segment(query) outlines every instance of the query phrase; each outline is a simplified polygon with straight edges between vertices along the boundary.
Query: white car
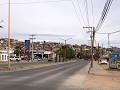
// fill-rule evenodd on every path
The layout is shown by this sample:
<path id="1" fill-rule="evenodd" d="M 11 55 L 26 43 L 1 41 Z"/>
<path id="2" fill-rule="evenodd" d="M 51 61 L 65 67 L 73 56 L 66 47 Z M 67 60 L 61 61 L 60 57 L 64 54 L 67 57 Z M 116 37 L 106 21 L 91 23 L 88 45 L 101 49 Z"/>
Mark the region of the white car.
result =
<path id="1" fill-rule="evenodd" d="M 19 62 L 21 59 L 19 56 L 10 56 L 10 61 L 15 61 L 15 60 Z"/>
<path id="2" fill-rule="evenodd" d="M 107 59 L 101 59 L 100 62 L 100 64 L 106 64 L 107 65 L 108 64 Z"/>

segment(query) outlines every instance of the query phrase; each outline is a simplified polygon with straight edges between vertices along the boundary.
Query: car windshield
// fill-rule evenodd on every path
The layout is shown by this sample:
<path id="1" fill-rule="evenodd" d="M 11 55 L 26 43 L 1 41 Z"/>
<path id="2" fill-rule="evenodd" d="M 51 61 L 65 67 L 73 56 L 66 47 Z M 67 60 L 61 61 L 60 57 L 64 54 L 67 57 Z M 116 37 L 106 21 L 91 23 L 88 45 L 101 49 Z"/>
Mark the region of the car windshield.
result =
<path id="1" fill-rule="evenodd" d="M 107 59 L 101 59 L 101 61 L 107 61 Z"/>
<path id="2" fill-rule="evenodd" d="M 10 56 L 10 58 L 14 58 L 14 56 Z"/>
<path id="3" fill-rule="evenodd" d="M 19 56 L 14 57 L 17 58 L 19 58 Z"/>

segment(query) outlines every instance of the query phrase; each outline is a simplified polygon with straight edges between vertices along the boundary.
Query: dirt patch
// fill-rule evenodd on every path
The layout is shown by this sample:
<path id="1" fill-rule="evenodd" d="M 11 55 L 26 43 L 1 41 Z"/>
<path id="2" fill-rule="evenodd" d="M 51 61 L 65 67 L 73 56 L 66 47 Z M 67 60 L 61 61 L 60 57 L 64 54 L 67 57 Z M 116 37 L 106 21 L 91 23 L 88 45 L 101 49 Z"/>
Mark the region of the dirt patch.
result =
<path id="1" fill-rule="evenodd" d="M 120 75 L 119 77 L 117 76 L 107 76 L 109 75 L 105 76 L 93 75 L 88 75 L 85 79 L 82 84 L 83 84 L 83 88 L 85 88 L 85 90 L 120 90 Z"/>
<path id="2" fill-rule="evenodd" d="M 0 72 L 10 72 L 8 71 L 12 72 L 10 71 L 16 71 L 25 70 L 37 68 L 48 66 L 61 64 L 75 62 L 73 61 L 69 62 L 65 62 L 55 63 L 44 64 L 34 65 L 26 66 L 22 66 L 10 67 L 6 67 L 0 68 Z"/>

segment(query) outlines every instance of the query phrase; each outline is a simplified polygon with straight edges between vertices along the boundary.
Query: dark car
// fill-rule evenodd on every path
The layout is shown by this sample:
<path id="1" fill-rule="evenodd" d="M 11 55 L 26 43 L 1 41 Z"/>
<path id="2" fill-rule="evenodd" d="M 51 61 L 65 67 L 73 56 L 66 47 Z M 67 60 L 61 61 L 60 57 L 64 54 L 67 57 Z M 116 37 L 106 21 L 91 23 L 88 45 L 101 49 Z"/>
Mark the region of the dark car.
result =
<path id="1" fill-rule="evenodd" d="M 84 58 L 84 60 L 90 60 L 88 58 Z"/>
<path id="2" fill-rule="evenodd" d="M 48 59 L 48 62 L 52 62 L 53 60 L 52 59 Z"/>

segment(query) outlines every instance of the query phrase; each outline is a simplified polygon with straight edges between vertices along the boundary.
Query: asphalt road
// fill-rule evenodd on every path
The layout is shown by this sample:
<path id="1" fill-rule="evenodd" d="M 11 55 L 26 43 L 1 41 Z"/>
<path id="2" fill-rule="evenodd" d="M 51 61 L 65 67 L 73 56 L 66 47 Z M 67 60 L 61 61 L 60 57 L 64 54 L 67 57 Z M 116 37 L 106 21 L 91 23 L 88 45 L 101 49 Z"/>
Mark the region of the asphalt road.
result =
<path id="1" fill-rule="evenodd" d="M 75 62 L 67 63 L 63 64 L 55 65 L 44 67 L 39 68 L 30 70 L 25 70 L 12 72 L 0 73 L 0 90 L 32 90 L 84 90 L 82 89 L 81 89 L 82 81 L 85 77 L 87 74 L 87 73 L 89 66 L 90 61 L 77 61 Z"/>

